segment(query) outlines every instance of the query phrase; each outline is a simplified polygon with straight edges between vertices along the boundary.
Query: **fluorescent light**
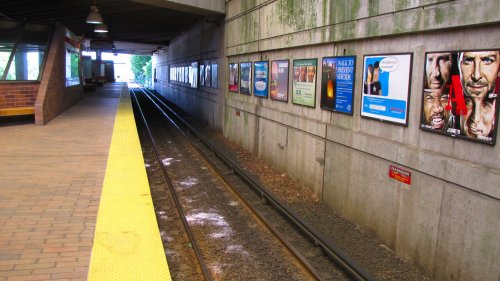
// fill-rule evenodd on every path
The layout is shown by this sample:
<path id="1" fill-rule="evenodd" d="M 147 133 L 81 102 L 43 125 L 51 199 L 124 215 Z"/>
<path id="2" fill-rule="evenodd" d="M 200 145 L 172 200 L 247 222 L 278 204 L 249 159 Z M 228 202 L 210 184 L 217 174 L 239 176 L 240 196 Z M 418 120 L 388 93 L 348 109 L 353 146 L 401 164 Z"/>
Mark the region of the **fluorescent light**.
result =
<path id="1" fill-rule="evenodd" d="M 104 24 L 99 24 L 94 27 L 94 32 L 99 33 L 107 33 L 108 31 L 108 29 L 106 25 Z"/>

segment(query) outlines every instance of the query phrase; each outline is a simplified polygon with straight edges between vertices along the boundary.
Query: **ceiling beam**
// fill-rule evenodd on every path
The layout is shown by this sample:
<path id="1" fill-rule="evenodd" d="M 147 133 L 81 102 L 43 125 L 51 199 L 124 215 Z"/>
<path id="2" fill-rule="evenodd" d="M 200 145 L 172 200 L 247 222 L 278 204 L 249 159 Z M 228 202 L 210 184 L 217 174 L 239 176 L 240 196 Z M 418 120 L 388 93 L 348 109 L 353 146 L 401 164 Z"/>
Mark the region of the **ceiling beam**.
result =
<path id="1" fill-rule="evenodd" d="M 225 0 L 130 0 L 131 2 L 135 2 L 159 7 L 166 8 L 189 13 L 203 15 L 216 16 L 220 16 L 225 14 Z"/>

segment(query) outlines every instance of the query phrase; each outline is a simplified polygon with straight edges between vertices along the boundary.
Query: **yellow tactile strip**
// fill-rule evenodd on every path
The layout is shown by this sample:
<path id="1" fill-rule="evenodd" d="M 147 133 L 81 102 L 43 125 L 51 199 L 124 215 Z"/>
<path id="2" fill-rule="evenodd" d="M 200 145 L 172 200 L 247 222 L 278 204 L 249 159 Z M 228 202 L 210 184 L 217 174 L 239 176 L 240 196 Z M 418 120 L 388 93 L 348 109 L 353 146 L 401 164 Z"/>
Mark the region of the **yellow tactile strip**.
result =
<path id="1" fill-rule="evenodd" d="M 114 127 L 107 166 L 99 208 L 89 271 L 88 280 L 108 281 L 113 280 L 171 280 L 169 271 L 156 220 L 141 148 L 137 132 L 129 94 L 124 92 L 121 96 Z"/>

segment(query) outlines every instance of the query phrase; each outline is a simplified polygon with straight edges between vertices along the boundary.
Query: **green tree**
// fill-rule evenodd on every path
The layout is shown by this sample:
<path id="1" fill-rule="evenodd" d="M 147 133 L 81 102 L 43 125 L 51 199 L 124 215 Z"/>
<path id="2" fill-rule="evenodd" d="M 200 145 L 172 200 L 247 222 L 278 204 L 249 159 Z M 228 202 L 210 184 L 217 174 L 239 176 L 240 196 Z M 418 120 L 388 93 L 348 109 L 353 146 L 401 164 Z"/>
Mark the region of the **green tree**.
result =
<path id="1" fill-rule="evenodd" d="M 135 79 L 138 83 L 145 85 L 149 85 L 151 83 L 151 79 L 152 67 L 151 56 L 133 55 L 132 57 L 131 55 L 131 60 L 132 72 L 134 73 Z"/>

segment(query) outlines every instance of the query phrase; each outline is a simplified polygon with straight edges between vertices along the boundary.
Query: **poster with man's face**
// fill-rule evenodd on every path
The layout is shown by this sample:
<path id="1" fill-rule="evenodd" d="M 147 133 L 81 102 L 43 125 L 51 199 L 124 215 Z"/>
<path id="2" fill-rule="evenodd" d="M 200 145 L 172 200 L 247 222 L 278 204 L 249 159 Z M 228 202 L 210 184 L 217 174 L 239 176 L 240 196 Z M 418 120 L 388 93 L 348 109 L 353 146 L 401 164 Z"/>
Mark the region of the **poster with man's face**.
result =
<path id="1" fill-rule="evenodd" d="M 293 70 L 292 93 L 292 103 L 305 106 L 311 107 L 315 107 L 316 91 L 316 81 L 317 59 L 301 59 L 293 61 Z"/>
<path id="2" fill-rule="evenodd" d="M 498 113 L 498 95 L 500 91 L 500 49 L 493 50 L 447 51 L 426 53 L 424 83 L 422 98 L 421 129 L 492 145 L 496 143 L 496 137 Z"/>

